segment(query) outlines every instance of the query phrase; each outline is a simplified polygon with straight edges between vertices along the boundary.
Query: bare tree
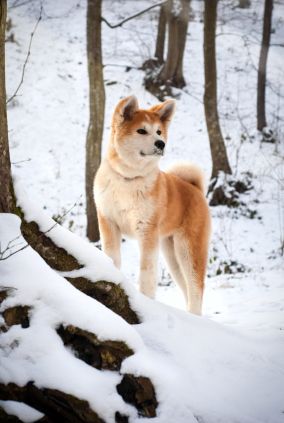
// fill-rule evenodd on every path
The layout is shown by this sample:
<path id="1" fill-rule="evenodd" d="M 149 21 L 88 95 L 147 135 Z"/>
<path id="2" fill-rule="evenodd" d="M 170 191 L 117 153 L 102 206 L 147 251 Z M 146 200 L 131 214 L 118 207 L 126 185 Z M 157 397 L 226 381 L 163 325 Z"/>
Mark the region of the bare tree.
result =
<path id="1" fill-rule="evenodd" d="M 164 48 L 165 42 L 166 24 L 167 20 L 166 15 L 166 9 L 165 5 L 162 5 L 160 9 L 158 27 L 156 42 L 155 54 L 154 55 L 158 62 L 160 64 L 164 63 Z"/>
<path id="2" fill-rule="evenodd" d="M 217 178 L 220 171 L 226 174 L 232 174 L 227 155 L 226 149 L 219 122 L 217 102 L 217 74 L 216 63 L 215 40 L 216 27 L 217 9 L 217 0 L 211 0 L 209 1 L 205 1 L 204 20 L 204 58 L 205 80 L 204 103 L 207 128 L 209 137 L 212 160 L 213 165 L 211 179 Z"/>
<path id="3" fill-rule="evenodd" d="M 86 145 L 86 201 L 87 223 L 87 236 L 92 241 L 99 241 L 99 231 L 97 215 L 94 201 L 93 190 L 94 177 L 101 161 L 101 148 L 103 133 L 105 102 L 105 93 L 103 77 L 102 52 L 101 31 L 101 10 L 102 0 L 88 0 L 87 13 L 87 49 L 88 63 L 89 85 L 89 122 Z"/>
<path id="4" fill-rule="evenodd" d="M 7 5 L 6 1 L 0 1 L 0 194 L 0 212 L 4 213 L 10 211 L 14 203 L 12 186 L 11 169 L 9 150 L 8 137 L 7 112 L 6 111 L 6 98 L 5 75 L 5 31 L 6 25 Z"/>
<path id="5" fill-rule="evenodd" d="M 171 87 L 181 88 L 185 86 L 185 79 L 183 73 L 183 60 L 186 42 L 186 38 L 189 19 L 189 12 L 190 0 L 168 0 L 164 7 L 167 21 L 168 31 L 168 39 L 167 56 L 162 68 L 157 71 L 150 68 L 146 73 L 145 80 L 145 87 L 162 101 L 165 95 L 171 95 Z M 157 64 L 160 65 L 159 61 Z"/>
<path id="6" fill-rule="evenodd" d="M 268 54 L 270 42 L 271 29 L 271 25 L 273 5 L 273 0 L 265 0 L 265 3 L 263 19 L 263 28 L 262 41 L 259 60 L 258 71 L 257 94 L 257 129 L 261 132 L 267 125 L 265 107 L 265 98 L 266 76 L 266 71 Z"/>

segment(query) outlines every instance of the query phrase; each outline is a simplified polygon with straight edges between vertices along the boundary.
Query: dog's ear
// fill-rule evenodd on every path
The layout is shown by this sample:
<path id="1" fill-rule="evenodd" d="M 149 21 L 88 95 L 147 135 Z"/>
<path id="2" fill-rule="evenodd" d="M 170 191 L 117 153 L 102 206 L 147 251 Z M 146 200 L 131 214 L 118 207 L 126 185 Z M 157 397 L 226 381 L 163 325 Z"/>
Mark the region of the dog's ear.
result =
<path id="1" fill-rule="evenodd" d="M 175 111 L 176 105 L 175 100 L 169 99 L 158 105 L 152 107 L 150 110 L 154 112 L 158 113 L 159 117 L 162 122 L 171 121 L 172 118 Z"/>
<path id="2" fill-rule="evenodd" d="M 132 95 L 121 100 L 116 107 L 114 114 L 114 117 L 117 118 L 124 120 L 122 121 L 128 120 L 132 120 L 133 117 L 135 113 L 139 108 L 138 103 L 138 101 L 136 97 Z"/>

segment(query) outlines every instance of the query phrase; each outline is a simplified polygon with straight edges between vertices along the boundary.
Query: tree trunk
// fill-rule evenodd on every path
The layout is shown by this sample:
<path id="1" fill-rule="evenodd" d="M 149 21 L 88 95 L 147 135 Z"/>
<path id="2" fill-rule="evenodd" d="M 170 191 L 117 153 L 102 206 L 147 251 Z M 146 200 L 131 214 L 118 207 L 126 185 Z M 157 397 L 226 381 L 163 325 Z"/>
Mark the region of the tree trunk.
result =
<path id="1" fill-rule="evenodd" d="M 251 5 L 251 0 L 239 0 L 239 4 L 238 7 L 241 8 L 246 9 L 244 8 L 249 8 Z"/>
<path id="2" fill-rule="evenodd" d="M 185 87 L 185 80 L 183 74 L 183 59 L 186 42 L 186 36 L 189 18 L 189 0 L 180 0 L 177 2 L 170 0 L 167 5 L 168 35 L 168 48 L 166 61 L 158 77 L 160 84 L 168 84 L 180 88 Z"/>
<path id="3" fill-rule="evenodd" d="M 178 38 L 178 54 L 175 72 L 173 78 L 173 85 L 176 87 L 184 87 L 186 84 L 183 74 L 183 61 L 186 42 L 186 38 L 189 18 L 189 0 L 183 0 L 182 5 L 182 12 L 181 17 L 179 21 Z"/>
<path id="4" fill-rule="evenodd" d="M 6 96 L 5 73 L 5 35 L 7 11 L 7 5 L 6 0 L 1 0 L 0 3 L 0 213 L 10 212 L 14 203 L 12 186 L 11 169 L 9 150 L 8 137 L 7 112 L 6 111 Z"/>
<path id="5" fill-rule="evenodd" d="M 103 76 L 101 36 L 101 0 L 88 0 L 87 13 L 87 47 L 90 103 L 89 108 L 89 123 L 86 146 L 86 201 L 87 223 L 87 236 L 92 241 L 99 241 L 99 231 L 97 215 L 94 200 L 93 190 L 94 178 L 100 164 L 101 158 L 101 148 L 103 132 L 105 101 L 105 94 Z"/>
<path id="6" fill-rule="evenodd" d="M 157 58 L 159 64 L 160 64 L 164 63 L 164 47 L 165 41 L 166 21 L 166 9 L 165 5 L 162 5 L 160 9 L 157 38 L 156 41 L 155 58 Z"/>
<path id="7" fill-rule="evenodd" d="M 266 76 L 266 70 L 268 54 L 270 42 L 271 26 L 272 15 L 273 5 L 273 0 L 265 0 L 265 3 L 263 19 L 263 32 L 262 41 L 259 60 L 258 71 L 257 94 L 257 130 L 262 131 L 267 125 L 265 109 L 265 98 Z"/>
<path id="8" fill-rule="evenodd" d="M 205 78 L 205 82 L 204 103 L 207 128 L 210 142 L 210 146 L 213 165 L 211 179 L 218 177 L 218 173 L 222 171 L 226 174 L 232 174 L 229 163 L 223 138 L 220 126 L 217 105 L 217 77 L 216 64 L 215 41 L 216 22 L 217 12 L 217 0 L 211 0 L 209 1 L 205 1 L 204 24 L 204 56 Z"/>

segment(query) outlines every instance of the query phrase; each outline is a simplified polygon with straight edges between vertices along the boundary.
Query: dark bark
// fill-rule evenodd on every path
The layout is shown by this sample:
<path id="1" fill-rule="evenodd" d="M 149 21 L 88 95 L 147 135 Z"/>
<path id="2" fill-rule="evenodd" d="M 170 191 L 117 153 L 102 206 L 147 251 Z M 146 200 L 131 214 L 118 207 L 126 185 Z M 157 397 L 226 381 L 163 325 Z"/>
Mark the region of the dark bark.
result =
<path id="1" fill-rule="evenodd" d="M 239 0 L 239 4 L 238 7 L 241 8 L 246 9 L 244 8 L 249 8 L 251 5 L 251 0 Z"/>
<path id="2" fill-rule="evenodd" d="M 120 316 L 130 324 L 136 324 L 140 323 L 140 320 L 136 313 L 132 309 L 129 303 L 129 300 L 125 292 L 121 286 L 107 281 L 101 281 L 93 282 L 84 277 L 71 278 L 66 278 L 72 285 L 89 296 L 95 299 Z"/>
<path id="3" fill-rule="evenodd" d="M 11 170 L 8 139 L 8 130 L 6 106 L 6 96 L 5 73 L 5 34 L 7 10 L 7 4 L 6 0 L 1 0 L 0 3 L 0 213 L 10 212 L 14 204 L 12 185 Z"/>
<path id="4" fill-rule="evenodd" d="M 10 383 L 6 385 L 0 383 L 0 398 L 4 400 L 11 400 L 23 402 L 28 405 L 43 413 L 54 422 L 79 423 L 105 423 L 90 407 L 87 401 L 81 400 L 73 396 L 54 389 L 36 387 L 33 382 L 30 382 L 26 385 L 20 387 L 13 383 Z"/>
<path id="5" fill-rule="evenodd" d="M 156 59 L 157 57 L 158 64 L 162 64 L 164 61 L 164 48 L 165 42 L 166 22 L 166 9 L 165 5 L 162 5 L 160 9 L 157 37 L 156 42 L 155 54 L 154 55 Z"/>
<path id="6" fill-rule="evenodd" d="M 29 245 L 41 255 L 49 266 L 58 271 L 68 271 L 77 270 L 84 267 L 78 263 L 77 259 L 70 254 L 64 249 L 58 246 L 48 237 L 48 233 L 43 233 L 36 222 L 26 222 L 23 211 L 20 209 L 18 214 L 21 214 L 22 221 L 21 226 L 21 231 L 24 237 L 27 241 Z M 56 225 L 56 222 L 53 223 Z"/>
<path id="7" fill-rule="evenodd" d="M 0 398 L 3 400 L 10 400 L 22 402 L 45 414 L 44 418 L 37 422 L 53 423 L 63 422 L 66 423 L 105 423 L 90 407 L 87 401 L 79 399 L 71 395 L 61 391 L 42 387 L 38 388 L 33 382 L 29 383 L 21 387 L 13 383 L 5 385 L 0 383 Z M 131 403 L 137 410 L 139 415 L 145 417 L 155 417 L 157 404 L 154 390 L 152 385 L 148 378 L 140 377 L 136 377 L 132 375 L 125 375 L 117 388 L 118 392 L 126 402 Z M 115 421 L 118 423 L 128 423 L 128 416 L 122 416 L 118 411 L 115 415 Z M 11 422 L 18 422 L 12 418 Z"/>
<path id="8" fill-rule="evenodd" d="M 232 174 L 228 159 L 226 149 L 219 122 L 217 103 L 217 74 L 216 63 L 215 40 L 217 9 L 217 0 L 211 0 L 209 1 L 205 1 L 204 22 L 204 56 L 205 78 L 205 82 L 204 103 L 207 128 L 210 142 L 210 146 L 213 165 L 211 178 L 217 178 L 219 172 L 222 171 L 226 174 Z"/>
<path id="9" fill-rule="evenodd" d="M 270 42 L 271 30 L 271 25 L 273 5 L 273 0 L 265 0 L 265 3 L 263 19 L 263 28 L 262 41 L 259 60 L 258 70 L 257 93 L 257 130 L 262 131 L 267 125 L 265 106 L 265 97 L 266 79 L 266 75 L 267 61 Z"/>
<path id="10" fill-rule="evenodd" d="M 57 330 L 58 335 L 62 338 L 64 344 L 72 349 L 76 356 L 87 364 L 100 370 L 109 370 L 116 371 L 120 370 L 121 364 L 123 360 L 133 354 L 133 352 L 125 343 L 118 341 L 112 341 L 110 340 L 102 341 L 94 334 L 71 325 L 65 326 L 61 325 Z"/>
<path id="11" fill-rule="evenodd" d="M 6 329 L 14 325 L 21 325 L 22 328 L 27 328 L 30 326 L 29 315 L 30 307 L 28 306 L 19 305 L 14 307 L 5 309 L 2 313 L 5 323 Z"/>
<path id="12" fill-rule="evenodd" d="M 156 398 L 152 383 L 148 378 L 142 377 L 136 377 L 127 373 L 117 387 L 117 391 L 122 397 L 125 401 L 135 406 L 141 416 L 146 417 L 156 417 L 156 409 L 158 404 Z"/>
<path id="13" fill-rule="evenodd" d="M 97 215 L 94 199 L 93 190 L 94 178 L 100 164 L 101 158 L 101 146 L 102 142 L 104 118 L 105 100 L 105 94 L 103 76 L 102 57 L 101 34 L 101 0 L 88 0 L 87 13 L 87 49 L 88 63 L 89 85 L 89 122 L 86 145 L 86 201 L 87 223 L 87 236 L 92 241 L 99 241 L 99 231 Z"/>

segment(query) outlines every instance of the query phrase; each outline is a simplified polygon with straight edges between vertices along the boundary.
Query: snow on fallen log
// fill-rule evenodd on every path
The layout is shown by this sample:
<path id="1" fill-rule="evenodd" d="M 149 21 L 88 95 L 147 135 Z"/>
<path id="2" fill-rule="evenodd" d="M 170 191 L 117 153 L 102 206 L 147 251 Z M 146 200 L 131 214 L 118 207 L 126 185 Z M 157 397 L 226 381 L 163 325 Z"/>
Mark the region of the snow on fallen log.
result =
<path id="1" fill-rule="evenodd" d="M 58 224 L 29 199 L 24 189 L 15 177 L 14 185 L 19 213 L 22 217 L 21 228 L 22 233 L 28 244 L 39 253 L 50 267 L 61 272 L 60 274 L 66 278 L 74 286 L 91 297 L 96 299 L 110 309 L 121 316 L 129 323 L 135 324 L 139 323 L 139 318 L 132 305 L 128 302 L 136 295 L 136 291 L 129 285 L 125 285 L 123 275 L 118 269 L 114 267 L 111 259 L 104 254 L 98 249 L 93 247 L 89 242 L 75 235 Z"/>
<path id="2" fill-rule="evenodd" d="M 144 347 L 141 337 L 127 322 L 104 306 L 73 287 L 73 286 L 49 267 L 37 253 L 29 247 L 1 262 L 1 282 L 6 293 L 2 302 L 1 309 L 3 318 L 1 340 L 1 385 L 0 390 L 2 399 L 29 401 L 29 405 L 36 406 L 31 398 L 36 397 L 41 407 L 39 411 L 46 412 L 58 417 L 54 409 L 56 402 L 64 400 L 71 416 L 75 409 L 86 409 L 86 401 L 90 406 L 89 417 L 83 417 L 88 421 L 93 421 L 94 409 L 103 421 L 113 421 L 115 413 L 135 417 L 135 409 L 126 404 L 118 393 L 116 386 L 121 382 L 122 376 L 110 370 L 119 370 L 122 360 Z M 20 221 L 15 215 L 1 215 L 1 240 L 4 245 L 16 237 L 20 243 L 19 232 Z M 90 363 L 86 358 L 87 351 L 91 349 L 98 359 Z M 79 339 L 85 355 L 80 354 L 76 348 L 75 334 Z M 24 325 L 19 317 L 21 310 L 24 316 Z"/>
<path id="3" fill-rule="evenodd" d="M 11 423 L 17 423 L 21 422 L 28 423 L 36 422 L 43 423 L 48 423 L 47 419 L 46 422 L 43 420 L 44 416 L 43 414 L 37 411 L 23 403 L 14 401 L 4 401 L 0 400 L 0 421 L 4 423 L 4 422 Z"/>

